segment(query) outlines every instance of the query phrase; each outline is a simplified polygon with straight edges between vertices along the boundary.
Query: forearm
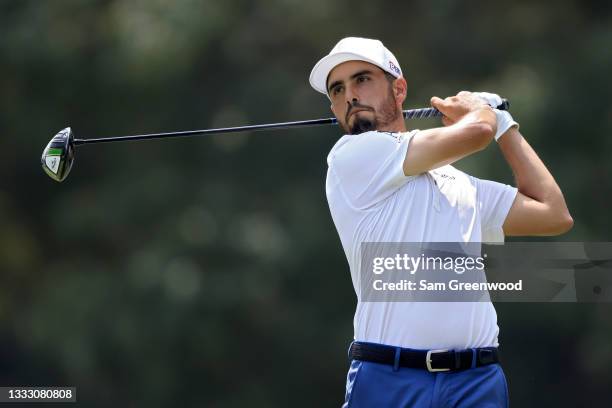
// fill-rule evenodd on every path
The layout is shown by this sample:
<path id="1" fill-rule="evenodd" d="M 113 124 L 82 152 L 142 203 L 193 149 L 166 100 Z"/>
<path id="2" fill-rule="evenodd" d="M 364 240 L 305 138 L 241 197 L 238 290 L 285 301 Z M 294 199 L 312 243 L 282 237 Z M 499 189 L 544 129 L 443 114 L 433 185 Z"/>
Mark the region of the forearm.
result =
<path id="1" fill-rule="evenodd" d="M 537 154 L 514 126 L 506 132 L 498 141 L 499 146 L 505 159 L 513 171 L 518 190 L 523 194 L 539 202 L 548 204 L 554 207 L 561 207 L 567 211 L 567 208 L 561 190 L 552 175 Z"/>
<path id="2" fill-rule="evenodd" d="M 429 129 L 418 132 L 411 140 L 403 167 L 405 175 L 416 175 L 454 162 L 466 156 L 482 150 L 492 141 L 495 130 L 495 115 L 489 107 L 475 112 L 471 112 L 459 121 L 449 126 Z"/>
<path id="3" fill-rule="evenodd" d="M 480 136 L 484 135 L 481 148 L 484 149 L 493 139 L 496 129 L 496 117 L 494 111 L 489 106 L 485 106 L 466 115 L 452 126 L 462 128 L 463 133 L 468 134 L 474 133 L 472 129 L 477 128 L 476 134 Z"/>

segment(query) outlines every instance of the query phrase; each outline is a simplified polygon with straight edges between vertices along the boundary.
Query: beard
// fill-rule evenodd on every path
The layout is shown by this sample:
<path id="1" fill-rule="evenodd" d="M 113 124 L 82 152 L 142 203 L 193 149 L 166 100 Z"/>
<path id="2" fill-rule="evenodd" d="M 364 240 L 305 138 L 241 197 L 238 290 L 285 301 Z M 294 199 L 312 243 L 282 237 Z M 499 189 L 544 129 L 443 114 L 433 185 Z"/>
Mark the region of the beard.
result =
<path id="1" fill-rule="evenodd" d="M 373 121 L 365 118 L 356 118 L 352 125 L 348 131 L 349 134 L 353 135 L 375 130 L 377 125 L 377 121 L 375 117 Z"/>
<path id="2" fill-rule="evenodd" d="M 395 98 L 391 89 L 378 111 L 368 106 L 362 105 L 355 101 L 351 106 L 347 112 L 347 119 L 350 114 L 352 110 L 357 108 L 362 109 L 366 109 L 374 112 L 374 119 L 355 117 L 353 124 L 349 128 L 348 119 L 343 126 L 344 130 L 353 135 L 380 129 L 387 126 L 398 118 L 403 113 L 397 108 Z"/>

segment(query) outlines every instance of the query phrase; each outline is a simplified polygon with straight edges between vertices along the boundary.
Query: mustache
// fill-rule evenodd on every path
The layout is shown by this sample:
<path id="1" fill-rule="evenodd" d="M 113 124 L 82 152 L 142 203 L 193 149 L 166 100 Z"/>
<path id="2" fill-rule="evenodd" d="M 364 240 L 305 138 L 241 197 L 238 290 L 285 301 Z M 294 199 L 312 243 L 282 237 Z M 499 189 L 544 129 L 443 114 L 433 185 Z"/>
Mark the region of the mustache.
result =
<path id="1" fill-rule="evenodd" d="M 345 123 L 348 123 L 348 119 L 351 114 L 352 114 L 354 110 L 358 109 L 359 110 L 364 110 L 372 111 L 374 110 L 370 107 L 365 105 L 363 105 L 355 101 L 353 103 L 349 103 L 349 107 L 345 116 Z"/>

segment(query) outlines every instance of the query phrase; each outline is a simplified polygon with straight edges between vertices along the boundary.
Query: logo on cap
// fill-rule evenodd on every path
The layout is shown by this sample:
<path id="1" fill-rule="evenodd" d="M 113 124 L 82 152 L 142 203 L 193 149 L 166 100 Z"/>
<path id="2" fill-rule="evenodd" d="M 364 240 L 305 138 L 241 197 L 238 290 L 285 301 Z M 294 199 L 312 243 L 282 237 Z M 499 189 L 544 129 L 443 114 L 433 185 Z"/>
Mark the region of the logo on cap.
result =
<path id="1" fill-rule="evenodd" d="M 399 75 L 400 75 L 400 71 L 398 67 L 394 65 L 392 61 L 389 61 L 389 68 L 393 71 L 397 73 Z"/>

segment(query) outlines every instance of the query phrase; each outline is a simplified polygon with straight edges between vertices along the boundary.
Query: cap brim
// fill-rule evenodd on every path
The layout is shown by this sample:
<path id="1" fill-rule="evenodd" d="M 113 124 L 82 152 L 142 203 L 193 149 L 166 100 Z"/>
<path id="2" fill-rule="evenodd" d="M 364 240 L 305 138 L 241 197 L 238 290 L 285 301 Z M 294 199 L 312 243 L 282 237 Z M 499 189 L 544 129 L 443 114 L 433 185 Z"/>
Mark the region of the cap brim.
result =
<path id="1" fill-rule="evenodd" d="M 324 56 L 312 69 L 309 80 L 312 87 L 319 92 L 328 95 L 327 88 L 327 79 L 330 72 L 338 65 L 344 62 L 355 60 L 364 61 L 379 67 L 384 70 L 384 68 L 374 61 L 357 54 L 346 52 Z"/>

